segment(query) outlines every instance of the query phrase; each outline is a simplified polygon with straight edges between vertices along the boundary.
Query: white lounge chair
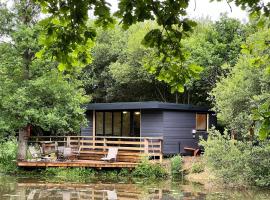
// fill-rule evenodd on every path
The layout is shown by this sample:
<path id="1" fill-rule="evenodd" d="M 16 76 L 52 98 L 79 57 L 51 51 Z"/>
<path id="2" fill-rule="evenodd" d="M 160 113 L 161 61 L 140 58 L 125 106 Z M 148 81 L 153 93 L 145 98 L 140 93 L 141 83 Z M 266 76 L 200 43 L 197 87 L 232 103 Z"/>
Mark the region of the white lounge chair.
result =
<path id="1" fill-rule="evenodd" d="M 39 152 L 35 146 L 29 146 L 28 149 L 32 157 L 32 159 L 37 160 L 35 161 L 43 159 L 44 157 L 43 155 L 42 157 L 40 150 Z"/>
<path id="2" fill-rule="evenodd" d="M 65 147 L 64 150 L 63 155 L 64 159 L 71 160 L 69 159 L 73 156 L 72 149 L 70 147 Z"/>
<path id="3" fill-rule="evenodd" d="M 117 194 L 115 190 L 112 191 L 108 190 L 107 191 L 107 196 L 108 200 L 115 200 L 119 199 L 117 198 Z"/>
<path id="4" fill-rule="evenodd" d="M 34 200 L 34 197 L 37 191 L 36 189 L 32 190 L 31 191 L 27 197 L 27 200 Z"/>
<path id="5" fill-rule="evenodd" d="M 108 148 L 108 152 L 107 156 L 106 156 L 102 158 L 101 159 L 101 160 L 106 161 L 116 161 L 117 156 L 118 152 L 118 148 L 114 147 L 110 147 Z"/>

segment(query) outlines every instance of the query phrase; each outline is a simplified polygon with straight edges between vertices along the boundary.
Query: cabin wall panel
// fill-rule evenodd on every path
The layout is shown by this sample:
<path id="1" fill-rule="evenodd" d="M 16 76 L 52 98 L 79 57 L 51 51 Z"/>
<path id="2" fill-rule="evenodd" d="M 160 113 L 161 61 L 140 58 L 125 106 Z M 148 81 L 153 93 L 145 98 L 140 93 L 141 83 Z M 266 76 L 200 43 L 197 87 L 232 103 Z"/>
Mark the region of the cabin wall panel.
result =
<path id="1" fill-rule="evenodd" d="M 164 111 L 163 115 L 164 137 L 164 153 L 167 154 L 184 153 L 184 148 L 185 146 L 190 147 L 196 147 L 197 145 L 197 139 L 193 137 L 192 130 L 196 128 L 196 113 L 192 112 L 188 112 L 168 111 Z"/>
<path id="2" fill-rule="evenodd" d="M 163 113 L 162 111 L 154 110 L 142 110 L 141 115 L 141 136 L 144 137 L 152 137 L 163 136 Z"/>
<path id="3" fill-rule="evenodd" d="M 89 112 L 86 112 L 87 125 L 86 126 L 81 128 L 81 136 L 92 136 L 93 134 L 93 112 L 91 111 L 87 111 Z"/>
<path id="4" fill-rule="evenodd" d="M 217 118 L 215 114 L 209 114 L 209 129 L 212 127 L 217 125 Z"/>

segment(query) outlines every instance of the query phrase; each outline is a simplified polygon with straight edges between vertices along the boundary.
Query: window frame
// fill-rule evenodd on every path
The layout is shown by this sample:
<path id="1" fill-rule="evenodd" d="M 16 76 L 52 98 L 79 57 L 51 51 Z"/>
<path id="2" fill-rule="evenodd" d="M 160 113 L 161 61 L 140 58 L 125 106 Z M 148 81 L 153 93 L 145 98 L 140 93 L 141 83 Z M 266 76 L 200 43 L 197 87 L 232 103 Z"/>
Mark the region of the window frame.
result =
<path id="1" fill-rule="evenodd" d="M 197 132 L 204 132 L 208 131 L 208 113 L 196 113 L 196 120 L 195 118 L 196 122 L 196 128 L 195 128 Z M 198 120 L 198 115 L 205 115 L 205 129 L 198 129 L 198 123 L 197 118 Z"/>

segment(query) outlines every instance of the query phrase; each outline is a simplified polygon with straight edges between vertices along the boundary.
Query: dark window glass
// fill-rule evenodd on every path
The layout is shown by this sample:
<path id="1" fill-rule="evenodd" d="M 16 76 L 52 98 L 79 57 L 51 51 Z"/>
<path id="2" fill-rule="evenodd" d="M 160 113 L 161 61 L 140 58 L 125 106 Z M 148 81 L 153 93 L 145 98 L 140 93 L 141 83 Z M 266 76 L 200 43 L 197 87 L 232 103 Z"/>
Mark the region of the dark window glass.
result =
<path id="1" fill-rule="evenodd" d="M 96 135 L 103 135 L 103 112 L 96 112 Z"/>
<path id="2" fill-rule="evenodd" d="M 140 137 L 140 112 L 136 112 L 138 111 L 134 112 L 133 119 L 133 128 L 134 134 L 132 134 L 136 137 Z"/>
<path id="3" fill-rule="evenodd" d="M 114 136 L 121 136 L 121 112 L 114 112 L 113 115 L 113 132 Z"/>
<path id="4" fill-rule="evenodd" d="M 123 136 L 130 136 L 130 112 L 124 111 L 122 117 L 123 115 L 122 126 L 123 126 L 122 129 L 123 132 L 122 133 Z"/>
<path id="5" fill-rule="evenodd" d="M 105 135 L 112 135 L 112 112 L 105 112 Z"/>
<path id="6" fill-rule="evenodd" d="M 207 114 L 196 114 L 196 130 L 202 131 L 206 131 L 207 129 Z"/>
<path id="7" fill-rule="evenodd" d="M 140 135 L 140 121 L 141 113 L 138 111 L 131 112 L 127 111 L 122 111 L 124 112 L 96 112 L 96 135 L 100 135 L 111 136 L 111 135 L 118 136 L 124 136 L 128 137 L 133 136 L 139 137 Z"/>

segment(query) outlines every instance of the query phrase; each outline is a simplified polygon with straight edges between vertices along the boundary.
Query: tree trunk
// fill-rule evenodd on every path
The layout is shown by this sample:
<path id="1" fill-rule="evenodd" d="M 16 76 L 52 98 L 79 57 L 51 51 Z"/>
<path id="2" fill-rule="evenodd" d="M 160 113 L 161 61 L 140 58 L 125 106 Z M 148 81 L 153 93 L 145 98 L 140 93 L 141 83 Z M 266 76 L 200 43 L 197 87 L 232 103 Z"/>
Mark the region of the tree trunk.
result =
<path id="1" fill-rule="evenodd" d="M 17 159 L 20 160 L 24 160 L 26 159 L 27 151 L 27 146 L 28 138 L 30 135 L 30 125 L 27 125 L 26 127 L 19 130 L 19 134 L 18 149 L 18 155 Z"/>
<path id="2" fill-rule="evenodd" d="M 187 104 L 190 104 L 190 93 L 188 89 L 187 92 Z"/>
<path id="3" fill-rule="evenodd" d="M 252 141 L 254 140 L 254 127 L 253 126 L 249 128 L 249 140 Z"/>

